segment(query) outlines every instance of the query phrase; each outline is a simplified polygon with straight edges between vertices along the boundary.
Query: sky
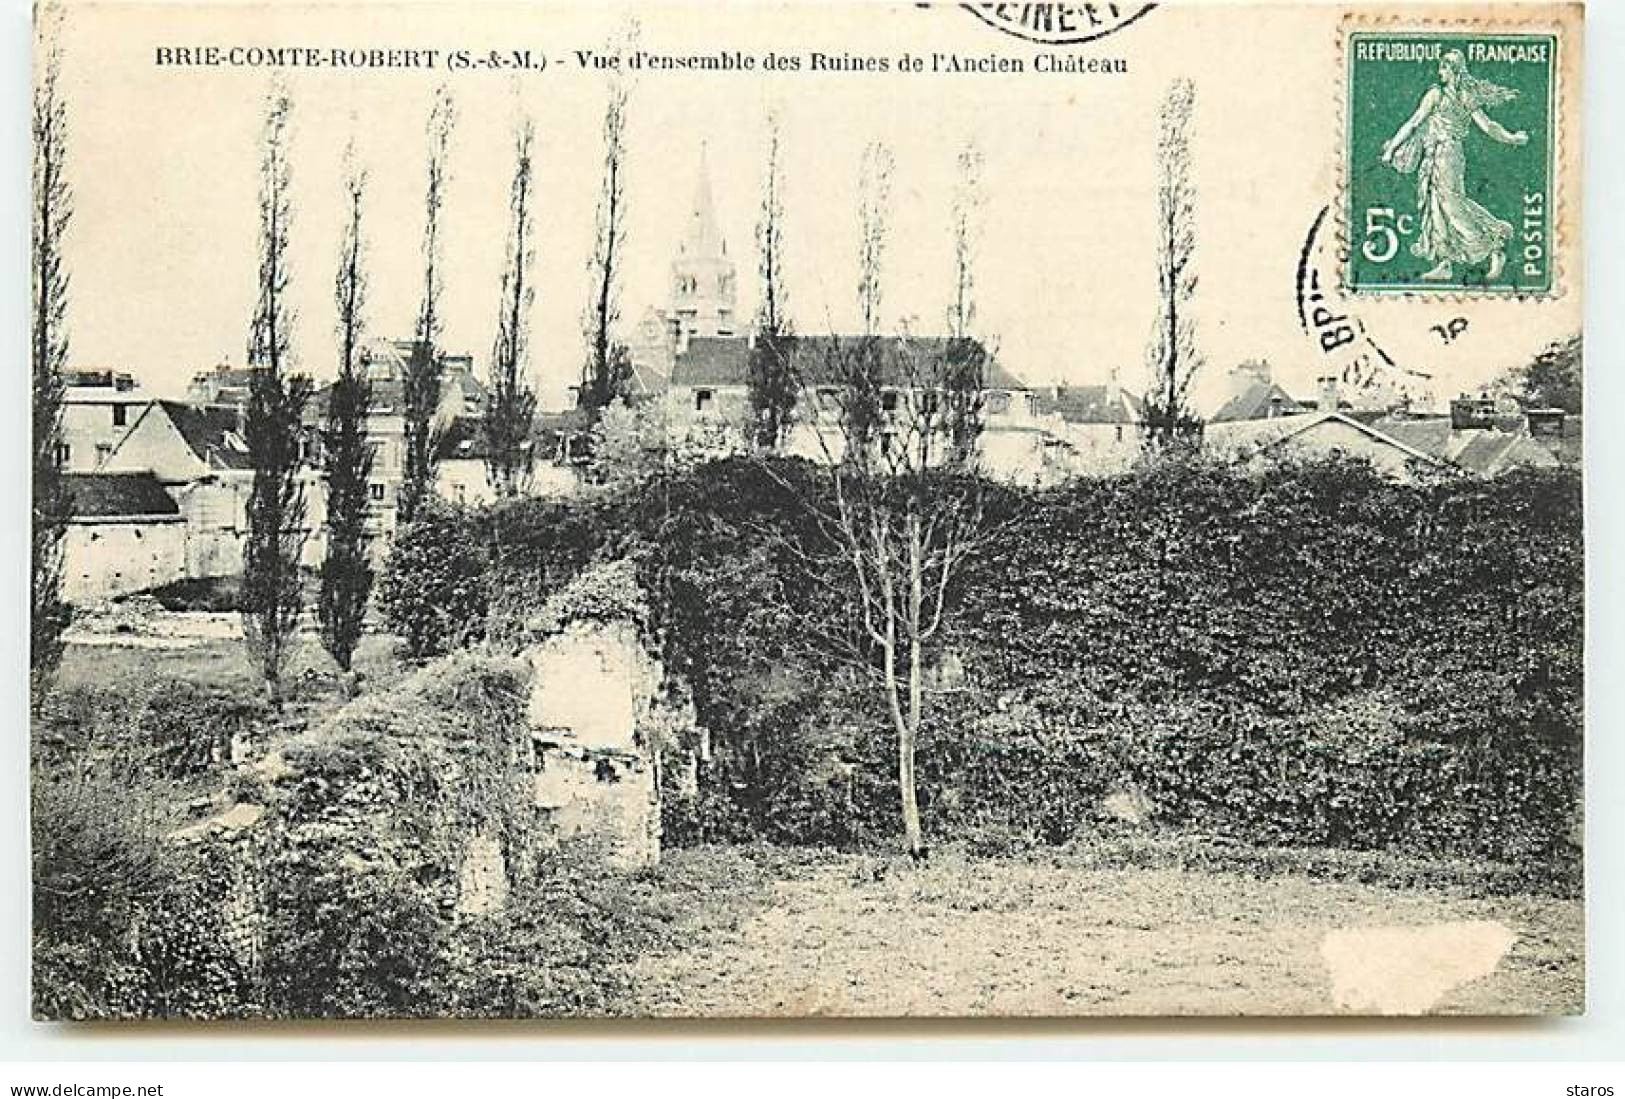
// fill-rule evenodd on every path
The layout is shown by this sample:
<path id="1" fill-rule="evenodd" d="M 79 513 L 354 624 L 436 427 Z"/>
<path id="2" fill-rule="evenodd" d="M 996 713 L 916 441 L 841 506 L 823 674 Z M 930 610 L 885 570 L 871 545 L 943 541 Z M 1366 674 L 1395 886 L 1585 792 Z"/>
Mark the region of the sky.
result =
<path id="1" fill-rule="evenodd" d="M 729 51 L 801 55 L 799 73 L 640 73 L 631 84 L 627 139 L 628 232 L 620 300 L 626 336 L 648 305 L 660 306 L 705 146 L 722 230 L 738 266 L 742 314 L 756 303 L 755 235 L 769 111 L 780 114 L 785 164 L 785 277 L 793 318 L 801 332 L 849 331 L 857 325 L 857 165 L 866 142 L 888 142 L 897 160 L 882 315 L 925 332 L 942 326 L 952 280 L 950 210 L 957 152 L 973 141 L 985 156 L 983 226 L 976 267 L 978 333 L 1027 382 L 1145 384 L 1145 350 L 1155 314 L 1156 108 L 1174 78 L 1194 79 L 1198 335 L 1206 362 L 1198 393 L 1214 401 L 1234 363 L 1267 358 L 1288 388 L 1308 396 L 1323 365 L 1297 320 L 1294 278 L 1307 227 L 1337 193 L 1339 134 L 1338 12 L 1325 6 L 1162 8 L 1088 47 L 1041 48 L 1000 33 L 951 5 L 641 5 L 638 9 L 638 48 L 669 54 Z M 73 364 L 132 371 L 155 394 L 182 394 L 191 375 L 218 362 L 241 363 L 255 292 L 257 143 L 270 69 L 155 65 L 158 47 L 214 45 L 533 50 L 548 66 L 526 74 L 410 70 L 281 70 L 292 101 L 294 346 L 301 368 L 322 379 L 335 370 L 333 285 L 342 216 L 340 183 L 347 146 L 368 170 L 369 328 L 377 336 L 408 337 L 419 300 L 426 113 L 436 85 L 447 82 L 459 109 L 445 210 L 445 347 L 487 361 L 495 332 L 516 118 L 530 115 L 537 126 L 538 247 L 530 365 L 545 406 L 560 406 L 581 362 L 607 78 L 576 63 L 576 50 L 601 50 L 629 24 L 624 8 L 499 4 L 73 5 L 64 38 L 75 218 L 66 248 L 72 283 L 69 319 Z M 1566 237 L 1562 298 L 1539 302 L 1362 301 L 1359 317 L 1403 365 L 1436 374 L 1441 390 L 1473 388 L 1579 327 L 1578 228 Z M 1025 59 L 1025 74 L 897 74 L 895 60 L 903 53 Z M 1031 65 L 1041 55 L 1125 58 L 1127 74 L 1035 73 Z M 806 72 L 811 52 L 889 58 L 889 73 Z M 1471 332 L 1447 345 L 1431 328 L 1466 309 Z"/>

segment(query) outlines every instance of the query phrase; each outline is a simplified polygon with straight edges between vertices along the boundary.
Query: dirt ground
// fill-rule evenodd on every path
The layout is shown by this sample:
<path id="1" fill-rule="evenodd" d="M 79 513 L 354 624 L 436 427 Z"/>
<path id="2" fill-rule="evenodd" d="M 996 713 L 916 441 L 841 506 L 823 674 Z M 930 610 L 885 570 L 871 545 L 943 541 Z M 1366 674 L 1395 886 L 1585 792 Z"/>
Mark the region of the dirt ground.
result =
<path id="1" fill-rule="evenodd" d="M 773 879 L 750 912 L 735 921 L 699 920 L 681 949 L 643 958 L 633 968 L 634 1014 L 713 1017 L 835 1015 L 865 1016 L 1283 1014 L 1337 1014 L 1320 942 L 1331 929 L 1471 920 L 1501 921 L 1517 938 L 1491 974 L 1452 989 L 1431 1008 L 1434 1013 L 1472 1015 L 1576 1013 L 1583 1007 L 1583 918 L 1580 903 L 1546 898 L 1483 899 L 1288 876 L 1268 879 L 1186 870 L 1104 870 L 1085 867 L 1063 855 L 993 860 L 949 855 L 922 870 L 871 856 L 826 857 Z M 705 857 L 705 852 L 674 852 L 673 859 Z"/>

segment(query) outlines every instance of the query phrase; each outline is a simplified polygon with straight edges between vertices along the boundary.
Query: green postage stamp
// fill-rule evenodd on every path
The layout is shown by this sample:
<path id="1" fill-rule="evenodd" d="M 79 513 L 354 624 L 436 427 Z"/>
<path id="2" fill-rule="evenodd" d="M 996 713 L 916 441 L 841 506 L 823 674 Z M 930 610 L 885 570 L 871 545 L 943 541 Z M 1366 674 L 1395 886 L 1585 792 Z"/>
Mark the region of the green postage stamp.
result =
<path id="1" fill-rule="evenodd" d="M 1442 291 L 1518 295 L 1546 294 L 1555 288 L 1556 35 L 1540 33 L 1489 34 L 1385 30 L 1351 32 L 1347 40 L 1345 166 L 1347 234 L 1347 289 L 1361 293 Z"/>

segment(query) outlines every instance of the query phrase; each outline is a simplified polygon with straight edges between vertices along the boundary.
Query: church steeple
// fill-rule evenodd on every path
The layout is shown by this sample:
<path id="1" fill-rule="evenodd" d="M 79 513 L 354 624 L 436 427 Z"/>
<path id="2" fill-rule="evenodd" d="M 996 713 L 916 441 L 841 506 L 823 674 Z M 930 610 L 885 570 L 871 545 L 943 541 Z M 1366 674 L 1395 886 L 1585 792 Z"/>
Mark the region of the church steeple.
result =
<path id="1" fill-rule="evenodd" d="M 726 243 L 717 220 L 706 146 L 702 143 L 692 208 L 682 232 L 672 267 L 670 320 L 680 346 L 685 345 L 690 337 L 735 336 L 736 273 L 733 261 L 726 254 Z"/>
<path id="2" fill-rule="evenodd" d="M 726 255 L 726 243 L 718 227 L 709 170 L 706 143 L 701 142 L 700 161 L 693 202 L 685 234 L 680 246 L 680 254 L 693 258 L 717 258 Z"/>

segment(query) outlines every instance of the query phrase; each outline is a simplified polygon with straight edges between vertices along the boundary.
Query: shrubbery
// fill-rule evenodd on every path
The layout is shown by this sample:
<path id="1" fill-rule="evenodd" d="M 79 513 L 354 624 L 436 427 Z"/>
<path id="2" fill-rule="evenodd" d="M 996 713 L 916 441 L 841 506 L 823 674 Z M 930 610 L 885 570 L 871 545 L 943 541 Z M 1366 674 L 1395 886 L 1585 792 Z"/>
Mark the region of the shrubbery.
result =
<path id="1" fill-rule="evenodd" d="M 1578 815 L 1583 593 L 1579 478 L 1570 471 L 1525 471 L 1490 481 L 1443 477 L 1399 485 L 1358 462 L 1335 459 L 1280 465 L 1264 472 L 1177 460 L 1040 493 L 989 488 L 993 528 L 959 579 L 941 658 L 964 672 L 933 685 L 919 761 L 927 827 L 939 840 L 971 836 L 990 846 L 1064 841 L 1106 826 L 1100 800 L 1115 789 L 1137 790 L 1157 823 L 1256 843 L 1317 844 L 1518 860 L 1537 866 L 1575 858 L 1567 838 Z M 667 842 L 741 837 L 863 846 L 895 834 L 894 744 L 878 693 L 864 681 L 847 572 L 829 552 L 806 506 L 821 484 L 807 465 L 733 459 L 580 502 L 517 501 L 490 512 L 464 514 L 438 534 L 447 546 L 488 546 L 493 572 L 529 582 L 533 608 L 589 562 L 632 558 L 649 597 L 664 664 L 685 682 L 715 750 L 694 791 L 667 784 Z"/>
<path id="2" fill-rule="evenodd" d="M 33 996 L 35 1014 L 45 1018 L 217 1017 L 253 1011 L 249 975 L 229 946 L 219 897 L 220 878 L 204 852 L 167 843 L 161 835 L 162 811 L 129 776 L 100 770 L 35 781 L 32 806 L 34 963 Z"/>
<path id="3" fill-rule="evenodd" d="M 416 658 L 432 657 L 482 638 L 489 599 L 488 562 L 484 541 L 470 537 L 470 514 L 434 499 L 424 505 L 412 522 L 397 532 L 377 591 L 378 601 L 390 629 L 401 638 L 409 655 Z"/>
<path id="4" fill-rule="evenodd" d="M 43 701 L 36 740 L 37 766 L 46 772 L 79 768 L 92 760 L 109 760 L 149 777 L 187 778 L 219 769 L 229 761 L 233 736 L 257 731 L 269 718 L 268 710 L 261 700 L 227 688 L 206 686 L 181 678 L 143 682 L 98 682 L 59 687 Z"/>

